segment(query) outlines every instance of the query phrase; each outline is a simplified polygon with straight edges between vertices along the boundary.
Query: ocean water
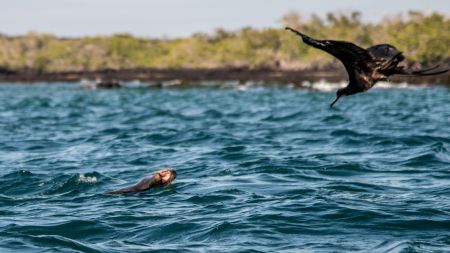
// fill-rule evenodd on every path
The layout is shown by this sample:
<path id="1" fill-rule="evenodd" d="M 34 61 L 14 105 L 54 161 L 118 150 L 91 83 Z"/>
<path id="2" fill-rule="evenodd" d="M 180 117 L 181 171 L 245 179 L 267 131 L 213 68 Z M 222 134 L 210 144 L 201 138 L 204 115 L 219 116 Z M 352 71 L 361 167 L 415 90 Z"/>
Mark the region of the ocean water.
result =
<path id="1" fill-rule="evenodd" d="M 404 252 L 450 252 L 450 89 L 443 87 L 378 88 L 365 93 L 341 99 L 332 110 L 328 106 L 334 97 L 334 91 L 311 91 L 279 86 L 170 88 L 154 89 L 139 87 L 116 90 L 81 90 L 77 84 L 1 84 L 0 89 L 0 252 Z M 161 167 L 174 167 L 179 175 L 172 185 L 134 194 L 111 196 L 103 192 L 132 184 Z"/>

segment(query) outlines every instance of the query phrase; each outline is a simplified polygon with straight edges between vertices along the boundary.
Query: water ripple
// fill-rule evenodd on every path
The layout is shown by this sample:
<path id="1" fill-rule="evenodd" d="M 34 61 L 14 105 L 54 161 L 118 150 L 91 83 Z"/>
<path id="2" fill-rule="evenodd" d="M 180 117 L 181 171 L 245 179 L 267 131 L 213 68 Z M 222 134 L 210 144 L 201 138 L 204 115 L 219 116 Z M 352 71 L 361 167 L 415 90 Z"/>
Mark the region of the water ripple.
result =
<path id="1" fill-rule="evenodd" d="M 137 88 L 89 91 L 78 89 L 77 85 L 4 85 L 0 89 L 0 251 L 37 252 L 347 252 L 450 252 L 449 222 L 450 218 L 450 128 L 449 89 L 440 87 L 421 89 L 374 89 L 367 93 L 345 98 L 331 110 L 327 105 L 334 96 L 333 92 L 314 92 L 278 87 L 248 87 L 244 90 L 228 86 L 220 88 L 158 89 Z M 169 186 L 135 194 L 112 196 L 103 193 L 135 182 L 160 167 L 174 167 L 179 174 L 175 183 Z"/>

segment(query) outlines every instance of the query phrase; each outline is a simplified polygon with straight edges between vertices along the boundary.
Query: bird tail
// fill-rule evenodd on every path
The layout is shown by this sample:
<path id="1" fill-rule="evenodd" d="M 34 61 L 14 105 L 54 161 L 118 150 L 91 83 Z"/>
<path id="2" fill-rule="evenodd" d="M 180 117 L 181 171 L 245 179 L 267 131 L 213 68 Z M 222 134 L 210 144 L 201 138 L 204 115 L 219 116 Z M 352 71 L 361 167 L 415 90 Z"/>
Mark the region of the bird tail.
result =
<path id="1" fill-rule="evenodd" d="M 424 76 L 437 75 L 445 73 L 449 71 L 449 68 L 443 69 L 437 69 L 441 66 L 439 65 L 435 65 L 435 66 L 428 68 L 417 70 L 406 70 L 402 67 L 396 69 L 395 74 L 404 75 L 409 75 Z"/>

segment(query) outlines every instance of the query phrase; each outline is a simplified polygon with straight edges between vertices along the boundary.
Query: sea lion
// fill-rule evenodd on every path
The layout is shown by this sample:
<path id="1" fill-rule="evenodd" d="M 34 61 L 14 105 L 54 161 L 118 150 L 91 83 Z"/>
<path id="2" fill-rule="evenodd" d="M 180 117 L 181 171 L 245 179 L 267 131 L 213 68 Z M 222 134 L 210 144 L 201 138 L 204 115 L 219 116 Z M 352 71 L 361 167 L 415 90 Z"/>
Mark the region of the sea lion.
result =
<path id="1" fill-rule="evenodd" d="M 105 193 L 108 194 L 121 194 L 135 192 L 144 191 L 154 187 L 163 186 L 167 185 L 174 181 L 177 175 L 176 171 L 174 169 L 168 168 L 164 168 L 145 178 L 140 181 L 136 184 L 131 186 Z"/>

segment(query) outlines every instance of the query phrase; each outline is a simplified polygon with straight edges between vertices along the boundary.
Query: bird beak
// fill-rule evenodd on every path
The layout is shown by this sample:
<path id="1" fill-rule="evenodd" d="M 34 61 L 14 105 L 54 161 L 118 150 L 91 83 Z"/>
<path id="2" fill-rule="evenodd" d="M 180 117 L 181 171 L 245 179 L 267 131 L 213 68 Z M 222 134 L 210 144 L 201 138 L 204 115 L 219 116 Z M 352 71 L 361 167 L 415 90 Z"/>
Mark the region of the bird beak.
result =
<path id="1" fill-rule="evenodd" d="M 341 96 L 336 96 L 335 100 L 330 104 L 330 108 L 332 108 L 334 104 L 338 101 Z"/>

